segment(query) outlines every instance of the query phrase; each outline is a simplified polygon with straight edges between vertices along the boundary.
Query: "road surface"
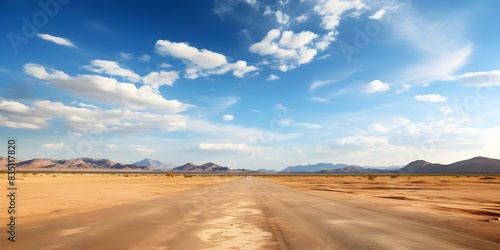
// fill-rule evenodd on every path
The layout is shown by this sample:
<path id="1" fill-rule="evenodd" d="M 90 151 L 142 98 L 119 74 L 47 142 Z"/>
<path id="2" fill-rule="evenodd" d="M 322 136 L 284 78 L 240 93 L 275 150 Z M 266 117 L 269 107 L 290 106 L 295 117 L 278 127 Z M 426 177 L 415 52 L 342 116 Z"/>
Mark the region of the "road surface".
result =
<path id="1" fill-rule="evenodd" d="M 500 249 L 500 240 L 477 237 L 473 233 L 462 228 L 453 228 L 434 218 L 395 210 L 371 207 L 369 203 L 364 206 L 339 201 L 323 199 L 318 197 L 256 178 L 248 177 L 203 189 L 194 190 L 138 203 L 126 204 L 60 218 L 47 220 L 32 224 L 23 224 L 21 219 L 16 243 L 7 242 L 3 236 L 0 242 L 0 249 L 135 249 L 139 250 L 152 249 L 302 249 L 312 250 L 321 249 Z M 5 236 L 5 226 L 1 235 Z"/>

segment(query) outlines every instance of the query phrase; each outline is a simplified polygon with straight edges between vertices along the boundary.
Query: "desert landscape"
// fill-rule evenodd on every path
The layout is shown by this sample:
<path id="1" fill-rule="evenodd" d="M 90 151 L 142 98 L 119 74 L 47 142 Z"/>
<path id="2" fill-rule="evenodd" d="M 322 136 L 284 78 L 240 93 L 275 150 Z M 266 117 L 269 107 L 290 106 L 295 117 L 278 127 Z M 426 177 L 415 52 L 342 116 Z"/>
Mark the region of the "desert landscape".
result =
<path id="1" fill-rule="evenodd" d="M 170 176 L 166 174 L 108 173 L 97 174 L 79 173 L 24 173 L 18 175 L 18 239 L 14 244 L 1 237 L 0 244 L 8 249 L 374 249 L 497 249 L 500 245 L 500 198 L 497 193 L 500 182 L 500 176 L 473 175 L 469 176 L 397 175 L 258 175 L 251 176 L 194 174 Z M 3 173 L 0 178 L 7 178 Z"/>

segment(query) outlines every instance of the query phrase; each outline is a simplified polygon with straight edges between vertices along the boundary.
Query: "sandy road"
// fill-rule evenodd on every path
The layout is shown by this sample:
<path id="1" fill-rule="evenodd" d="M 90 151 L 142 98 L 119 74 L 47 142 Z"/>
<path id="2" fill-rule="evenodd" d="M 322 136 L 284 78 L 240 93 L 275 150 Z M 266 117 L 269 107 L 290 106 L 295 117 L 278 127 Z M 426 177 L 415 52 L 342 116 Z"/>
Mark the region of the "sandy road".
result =
<path id="1" fill-rule="evenodd" d="M 5 226 L 1 230 L 0 249 L 257 249 L 436 249 L 500 249 L 500 239 L 481 237 L 464 228 L 453 228 L 434 218 L 414 213 L 372 207 L 369 203 L 363 206 L 319 198 L 308 194 L 251 177 L 247 177 L 236 181 L 138 203 L 126 204 L 65 217 L 37 222 L 30 224 L 23 224 L 20 217 L 17 243 L 10 243 L 5 240 Z"/>

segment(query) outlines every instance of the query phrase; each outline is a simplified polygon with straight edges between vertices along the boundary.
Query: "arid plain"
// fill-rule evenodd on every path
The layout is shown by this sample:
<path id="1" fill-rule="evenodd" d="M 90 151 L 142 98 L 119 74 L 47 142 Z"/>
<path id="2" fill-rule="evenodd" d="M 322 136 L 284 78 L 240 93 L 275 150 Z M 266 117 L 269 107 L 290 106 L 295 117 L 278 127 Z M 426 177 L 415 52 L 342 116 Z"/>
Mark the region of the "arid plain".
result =
<path id="1" fill-rule="evenodd" d="M 17 243 L 7 242 L 5 222 L 7 212 L 0 213 L 1 228 L 0 249 L 500 249 L 500 197 L 498 193 L 500 186 L 500 177 L 496 176 L 373 176 L 287 176 L 271 175 L 249 176 L 212 175 L 176 176 L 136 174 L 41 173 L 37 174 L 18 173 Z M 7 205 L 6 197 L 2 195 L 1 204 Z M 1 173 L 0 178 L 6 179 L 6 175 Z M 2 182 L 2 188 L 6 189 L 6 183 Z"/>

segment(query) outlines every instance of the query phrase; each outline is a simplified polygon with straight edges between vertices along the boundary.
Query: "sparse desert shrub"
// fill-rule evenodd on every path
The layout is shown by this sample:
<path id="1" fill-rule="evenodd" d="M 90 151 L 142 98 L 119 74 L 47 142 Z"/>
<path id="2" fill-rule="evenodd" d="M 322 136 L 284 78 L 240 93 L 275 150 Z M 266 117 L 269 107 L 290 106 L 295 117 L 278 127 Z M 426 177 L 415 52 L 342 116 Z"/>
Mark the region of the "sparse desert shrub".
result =
<path id="1" fill-rule="evenodd" d="M 479 179 L 485 180 L 489 180 L 496 179 L 496 177 L 490 176 L 485 176 Z"/>
<path id="2" fill-rule="evenodd" d="M 125 177 L 129 177 L 129 175 L 127 174 L 122 175 Z"/>
<path id="3" fill-rule="evenodd" d="M 368 178 L 368 180 L 375 180 L 377 176 L 371 175 L 369 175 Z"/>
<path id="4" fill-rule="evenodd" d="M 390 178 L 398 178 L 398 176 L 396 175 L 391 175 Z"/>
<path id="5" fill-rule="evenodd" d="M 58 176 L 54 174 L 53 176 L 52 174 L 52 177 L 56 177 Z"/>
<path id="6" fill-rule="evenodd" d="M 194 176 L 190 175 L 184 175 L 184 178 L 192 178 Z"/>
<path id="7" fill-rule="evenodd" d="M 166 175 L 168 177 L 175 177 L 175 173 L 171 172 L 167 172 Z"/>

